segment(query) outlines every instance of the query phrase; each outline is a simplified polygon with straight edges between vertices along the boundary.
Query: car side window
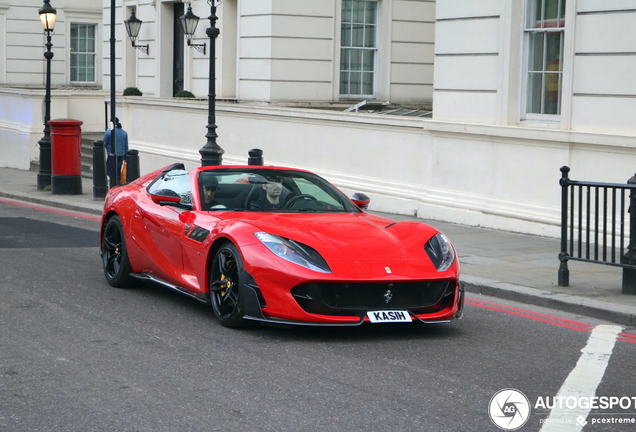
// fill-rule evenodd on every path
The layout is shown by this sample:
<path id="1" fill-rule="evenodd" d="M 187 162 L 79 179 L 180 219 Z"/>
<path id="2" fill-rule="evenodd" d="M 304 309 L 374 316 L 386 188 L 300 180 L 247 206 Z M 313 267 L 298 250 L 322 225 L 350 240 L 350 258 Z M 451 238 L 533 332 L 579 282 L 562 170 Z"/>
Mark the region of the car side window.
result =
<path id="1" fill-rule="evenodd" d="M 181 196 L 181 204 L 192 204 L 192 193 L 190 179 L 187 171 L 178 169 L 174 169 L 165 173 L 156 181 L 152 183 L 148 189 L 148 193 L 152 194 L 160 190 L 170 190 Z"/>

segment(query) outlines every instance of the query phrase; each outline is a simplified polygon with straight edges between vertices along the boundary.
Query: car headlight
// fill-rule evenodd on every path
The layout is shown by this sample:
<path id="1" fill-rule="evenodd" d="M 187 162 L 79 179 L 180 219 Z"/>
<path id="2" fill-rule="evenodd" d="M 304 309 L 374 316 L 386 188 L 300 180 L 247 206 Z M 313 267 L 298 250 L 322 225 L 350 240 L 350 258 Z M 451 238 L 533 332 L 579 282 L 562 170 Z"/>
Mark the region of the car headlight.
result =
<path id="1" fill-rule="evenodd" d="M 255 235 L 269 250 L 279 257 L 293 263 L 317 272 L 326 273 L 331 273 L 329 266 L 316 250 L 306 245 L 264 232 L 256 232 Z"/>
<path id="2" fill-rule="evenodd" d="M 441 233 L 438 233 L 430 239 L 424 247 L 425 250 L 438 271 L 447 271 L 455 260 L 455 252 L 451 243 L 445 235 Z"/>

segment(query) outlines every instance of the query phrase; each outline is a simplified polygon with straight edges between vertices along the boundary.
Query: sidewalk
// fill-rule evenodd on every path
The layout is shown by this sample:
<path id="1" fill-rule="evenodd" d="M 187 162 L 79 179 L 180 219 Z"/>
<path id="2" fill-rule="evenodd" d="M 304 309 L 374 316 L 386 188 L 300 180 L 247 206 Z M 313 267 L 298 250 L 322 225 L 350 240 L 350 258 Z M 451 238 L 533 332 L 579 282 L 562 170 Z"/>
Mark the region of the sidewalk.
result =
<path id="1" fill-rule="evenodd" d="M 559 287 L 557 283 L 557 272 L 559 267 L 558 254 L 560 250 L 560 239 L 550 238 L 423 220 L 439 229 L 449 237 L 457 249 L 462 268 L 462 278 L 469 292 L 527 303 L 605 320 L 628 326 L 636 326 L 636 295 L 621 295 L 622 268 L 572 261 L 568 264 L 570 271 L 570 287 Z M 93 185 L 91 179 L 83 179 L 83 195 L 56 195 L 36 189 L 37 172 L 0 168 L 0 196 L 70 210 L 101 215 L 103 200 L 93 198 Z M 385 215 L 396 220 L 416 219 L 408 216 Z"/>

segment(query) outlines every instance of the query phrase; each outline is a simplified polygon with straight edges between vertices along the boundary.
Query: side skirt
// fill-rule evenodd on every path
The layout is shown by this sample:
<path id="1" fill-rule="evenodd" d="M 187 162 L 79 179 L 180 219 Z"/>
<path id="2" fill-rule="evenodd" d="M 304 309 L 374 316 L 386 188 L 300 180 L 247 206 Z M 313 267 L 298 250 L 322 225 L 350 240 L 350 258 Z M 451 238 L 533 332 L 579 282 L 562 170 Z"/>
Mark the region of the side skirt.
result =
<path id="1" fill-rule="evenodd" d="M 183 288 L 170 283 L 154 275 L 146 273 L 131 273 L 130 276 L 140 280 L 146 281 L 150 281 L 161 285 L 174 291 L 203 303 L 210 303 L 210 298 L 208 293 L 206 293 L 199 295 L 193 293 Z"/>

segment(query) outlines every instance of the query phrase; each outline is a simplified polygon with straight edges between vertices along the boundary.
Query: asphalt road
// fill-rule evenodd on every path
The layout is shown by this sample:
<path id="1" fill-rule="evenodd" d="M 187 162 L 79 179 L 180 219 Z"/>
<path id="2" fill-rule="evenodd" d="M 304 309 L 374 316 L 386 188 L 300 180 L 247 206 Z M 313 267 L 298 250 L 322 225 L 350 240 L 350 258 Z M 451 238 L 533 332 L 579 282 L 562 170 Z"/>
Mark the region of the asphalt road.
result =
<path id="1" fill-rule="evenodd" d="M 522 416 L 523 403 L 502 404 L 494 396 L 503 389 L 517 389 L 528 398 L 527 422 L 518 430 L 627 431 L 636 430 L 636 332 L 596 320 L 487 297 L 469 297 L 464 320 L 444 325 L 372 325 L 350 329 L 328 329 L 261 327 L 236 331 L 219 326 L 208 307 L 157 286 L 123 290 L 112 288 L 104 281 L 98 247 L 99 222 L 93 217 L 0 201 L 0 431 L 394 431 L 498 431 L 488 412 L 492 398 L 511 421 Z M 581 396 L 616 401 L 611 408 L 582 411 L 582 424 L 576 424 Z M 576 408 L 549 409 L 556 396 L 577 395 Z M 616 418 L 635 423 L 616 423 Z M 547 407 L 536 404 L 547 399 Z"/>

